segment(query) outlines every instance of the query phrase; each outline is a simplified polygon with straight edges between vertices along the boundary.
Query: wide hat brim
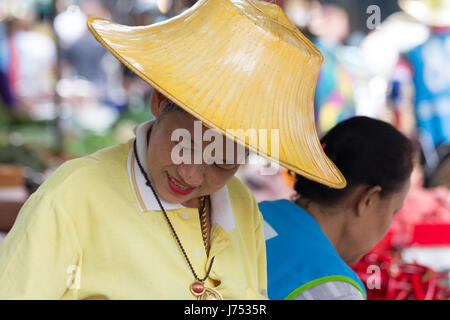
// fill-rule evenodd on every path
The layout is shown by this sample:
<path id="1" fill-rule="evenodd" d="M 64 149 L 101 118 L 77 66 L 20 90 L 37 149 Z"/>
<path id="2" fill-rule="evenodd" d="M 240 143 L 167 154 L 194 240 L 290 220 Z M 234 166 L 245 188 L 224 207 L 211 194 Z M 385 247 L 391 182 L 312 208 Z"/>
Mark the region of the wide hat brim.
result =
<path id="1" fill-rule="evenodd" d="M 316 83 L 323 59 L 322 55 L 297 29 L 278 6 L 266 2 L 250 0 L 199 0 L 195 5 L 178 16 L 162 22 L 147 26 L 127 26 L 96 18 L 88 18 L 88 27 L 97 40 L 130 69 L 156 89 L 207 126 L 216 130 L 269 160 L 273 161 L 307 178 L 333 188 L 344 188 L 346 184 L 345 178 L 323 151 L 315 127 L 313 102 Z M 268 143 L 261 143 L 248 138 L 248 130 L 265 130 L 264 138 Z M 272 148 L 278 142 L 278 149 Z"/>
<path id="2" fill-rule="evenodd" d="M 399 5 L 402 10 L 417 20 L 430 26 L 443 27 L 450 26 L 450 0 L 399 0 Z"/>

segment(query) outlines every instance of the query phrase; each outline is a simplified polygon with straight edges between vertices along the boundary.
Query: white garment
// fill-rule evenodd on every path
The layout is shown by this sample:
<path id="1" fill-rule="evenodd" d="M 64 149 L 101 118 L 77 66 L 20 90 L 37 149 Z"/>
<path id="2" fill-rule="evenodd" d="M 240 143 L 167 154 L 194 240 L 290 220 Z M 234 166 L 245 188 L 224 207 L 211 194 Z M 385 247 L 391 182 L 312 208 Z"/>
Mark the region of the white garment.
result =
<path id="1" fill-rule="evenodd" d="M 317 285 L 306 290 L 296 296 L 293 300 L 365 300 L 362 294 L 356 287 L 349 283 L 342 281 L 332 281 Z"/>
<path id="2" fill-rule="evenodd" d="M 53 81 L 52 72 L 56 63 L 56 46 L 51 38 L 41 33 L 30 31 L 19 31 L 14 36 L 14 40 L 17 50 L 19 65 L 19 73 L 17 87 L 19 96 L 38 97 L 50 93 L 53 89 Z"/>

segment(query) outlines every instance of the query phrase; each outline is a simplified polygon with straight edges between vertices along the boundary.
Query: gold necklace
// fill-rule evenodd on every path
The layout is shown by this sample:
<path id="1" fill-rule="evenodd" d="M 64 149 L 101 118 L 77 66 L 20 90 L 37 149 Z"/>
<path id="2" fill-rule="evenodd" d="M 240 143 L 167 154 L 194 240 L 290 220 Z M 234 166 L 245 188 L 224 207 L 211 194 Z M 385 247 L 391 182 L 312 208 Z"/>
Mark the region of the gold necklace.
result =
<path id="1" fill-rule="evenodd" d="M 201 222 L 202 236 L 207 256 L 209 255 L 210 244 L 208 240 L 208 223 L 207 217 L 208 219 L 207 208 L 208 197 L 204 195 L 201 199 L 201 208 L 200 214 Z"/>
<path id="2" fill-rule="evenodd" d="M 178 245 L 182 252 L 196 280 L 189 287 L 191 293 L 199 300 L 223 300 L 222 295 L 217 290 L 205 286 L 204 281 L 208 278 L 215 257 L 212 257 L 208 270 L 204 278 L 200 279 L 197 275 L 173 226 L 159 198 L 139 160 L 136 148 L 136 139 L 134 142 L 134 152 L 139 167 L 146 180 L 146 185 L 150 187 L 165 217 Z M 207 238 L 206 197 L 203 197 L 202 202 L 201 218 L 202 236 L 207 254 L 209 251 L 209 244 Z"/>

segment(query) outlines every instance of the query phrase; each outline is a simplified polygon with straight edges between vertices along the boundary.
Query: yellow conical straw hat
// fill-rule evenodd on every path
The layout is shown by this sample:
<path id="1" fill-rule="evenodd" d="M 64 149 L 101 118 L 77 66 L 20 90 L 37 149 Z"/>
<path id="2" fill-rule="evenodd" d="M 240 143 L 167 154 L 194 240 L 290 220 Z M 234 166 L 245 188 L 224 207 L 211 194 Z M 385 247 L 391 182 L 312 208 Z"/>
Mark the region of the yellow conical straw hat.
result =
<path id="1" fill-rule="evenodd" d="M 450 0 L 399 0 L 399 5 L 403 11 L 404 11 L 414 18 L 428 25 L 437 27 L 450 26 Z"/>
<path id="2" fill-rule="evenodd" d="M 316 83 L 323 59 L 322 55 L 298 30 L 278 6 L 263 1 L 249 0 L 199 0 L 194 6 L 174 18 L 148 26 L 126 26 L 93 17 L 88 20 L 88 27 L 95 37 L 122 62 L 157 90 L 205 124 L 240 143 L 262 156 L 317 182 L 336 188 L 342 188 L 346 186 L 345 178 L 324 153 L 315 129 L 313 101 Z M 247 138 L 249 129 L 266 129 L 268 143 L 259 143 Z M 272 130 L 278 130 L 280 141 L 270 140 Z M 279 143 L 277 158 L 272 152 L 272 143 Z M 232 135 L 230 129 L 235 131 Z"/>

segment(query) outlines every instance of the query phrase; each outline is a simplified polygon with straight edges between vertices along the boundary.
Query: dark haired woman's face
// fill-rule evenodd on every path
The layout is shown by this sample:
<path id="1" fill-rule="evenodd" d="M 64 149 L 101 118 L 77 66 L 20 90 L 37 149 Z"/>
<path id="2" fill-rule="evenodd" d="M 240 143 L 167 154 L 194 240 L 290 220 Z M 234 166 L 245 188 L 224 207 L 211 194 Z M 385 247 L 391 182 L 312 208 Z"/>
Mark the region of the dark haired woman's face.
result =
<path id="1" fill-rule="evenodd" d="M 352 234 L 352 248 L 345 259 L 350 264 L 357 262 L 375 246 L 386 234 L 392 222 L 394 215 L 402 208 L 404 200 L 410 188 L 410 180 L 408 179 L 403 185 L 400 190 L 384 197 L 376 197 L 375 201 L 366 214 L 362 216 L 360 221 L 352 226 L 350 226 Z"/>

